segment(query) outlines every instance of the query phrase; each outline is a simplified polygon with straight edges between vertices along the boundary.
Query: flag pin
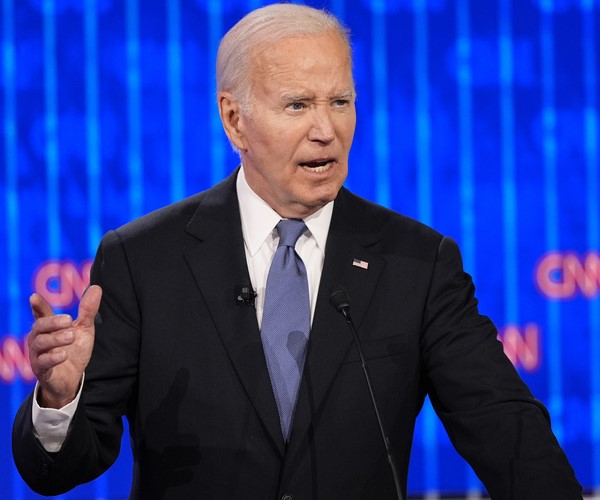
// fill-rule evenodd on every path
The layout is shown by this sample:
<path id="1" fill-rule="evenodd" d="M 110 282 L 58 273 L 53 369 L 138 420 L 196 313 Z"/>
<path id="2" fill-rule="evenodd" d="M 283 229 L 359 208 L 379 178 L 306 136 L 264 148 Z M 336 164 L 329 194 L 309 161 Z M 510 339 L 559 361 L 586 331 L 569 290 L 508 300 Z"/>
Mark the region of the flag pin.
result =
<path id="1" fill-rule="evenodd" d="M 366 270 L 366 269 L 368 269 L 369 262 L 354 258 L 353 261 L 352 265 Z"/>

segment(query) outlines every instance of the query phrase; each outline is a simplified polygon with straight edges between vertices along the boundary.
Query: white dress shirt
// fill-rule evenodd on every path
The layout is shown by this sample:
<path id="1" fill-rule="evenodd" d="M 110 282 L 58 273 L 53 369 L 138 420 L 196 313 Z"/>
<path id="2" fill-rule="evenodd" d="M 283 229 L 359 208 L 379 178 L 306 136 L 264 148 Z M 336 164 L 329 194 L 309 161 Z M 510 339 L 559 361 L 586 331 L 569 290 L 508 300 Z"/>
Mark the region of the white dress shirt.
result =
<path id="1" fill-rule="evenodd" d="M 237 177 L 236 186 L 239 203 L 245 252 L 251 283 L 257 295 L 255 301 L 258 324 L 261 325 L 264 305 L 264 293 L 270 264 L 278 245 L 279 237 L 275 228 L 281 217 L 251 189 L 246 180 L 242 166 Z M 305 265 L 308 277 L 312 324 L 325 253 L 325 247 L 333 210 L 332 201 L 315 213 L 303 219 L 308 229 L 297 241 L 295 248 Z M 50 452 L 58 452 L 66 438 L 69 426 L 77 407 L 84 381 L 74 401 L 60 409 L 42 408 L 37 402 L 38 384 L 35 388 L 32 411 L 32 420 L 35 434 L 45 449 Z"/>
<path id="2" fill-rule="evenodd" d="M 246 258 L 251 282 L 257 295 L 255 302 L 258 322 L 261 326 L 264 304 L 264 293 L 270 264 L 279 243 L 279 238 L 275 227 L 282 218 L 248 186 L 242 167 L 237 178 L 237 191 L 239 202 Z M 314 313 L 325 253 L 325 247 L 333 209 L 332 201 L 315 213 L 303 219 L 308 229 L 298 240 L 295 247 L 296 251 L 304 263 L 308 276 L 311 313 L 311 325 Z"/>

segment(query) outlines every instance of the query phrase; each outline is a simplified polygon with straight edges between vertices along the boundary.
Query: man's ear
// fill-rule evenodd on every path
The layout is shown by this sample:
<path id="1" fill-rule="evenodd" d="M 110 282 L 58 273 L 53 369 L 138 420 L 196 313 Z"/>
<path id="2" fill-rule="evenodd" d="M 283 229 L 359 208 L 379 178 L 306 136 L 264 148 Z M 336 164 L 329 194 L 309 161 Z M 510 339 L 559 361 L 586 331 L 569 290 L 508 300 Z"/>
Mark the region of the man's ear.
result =
<path id="1" fill-rule="evenodd" d="M 221 120 L 226 134 L 233 145 L 240 151 L 245 149 L 245 144 L 243 132 L 241 127 L 240 104 L 233 96 L 230 92 L 225 92 L 223 91 L 218 93 L 218 106 Z"/>

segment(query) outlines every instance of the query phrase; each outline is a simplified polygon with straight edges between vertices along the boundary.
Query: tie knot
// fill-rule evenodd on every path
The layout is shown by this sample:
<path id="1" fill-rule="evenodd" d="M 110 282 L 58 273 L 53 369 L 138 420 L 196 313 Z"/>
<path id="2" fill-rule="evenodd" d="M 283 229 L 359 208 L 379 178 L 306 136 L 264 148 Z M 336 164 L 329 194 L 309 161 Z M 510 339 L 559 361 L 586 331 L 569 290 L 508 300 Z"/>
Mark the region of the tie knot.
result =
<path id="1" fill-rule="evenodd" d="M 299 219 L 286 219 L 279 222 L 276 227 L 280 238 L 279 246 L 285 245 L 293 248 L 301 235 L 307 229 L 303 221 Z"/>

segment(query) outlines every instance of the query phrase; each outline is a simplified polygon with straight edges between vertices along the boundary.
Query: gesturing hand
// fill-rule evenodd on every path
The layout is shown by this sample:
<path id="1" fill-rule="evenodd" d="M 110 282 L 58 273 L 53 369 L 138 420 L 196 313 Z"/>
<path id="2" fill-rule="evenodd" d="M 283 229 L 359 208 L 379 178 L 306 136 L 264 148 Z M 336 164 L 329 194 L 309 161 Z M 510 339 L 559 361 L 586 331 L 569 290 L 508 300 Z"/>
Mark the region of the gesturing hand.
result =
<path id="1" fill-rule="evenodd" d="M 34 293 L 30 298 L 30 304 L 35 321 L 28 336 L 28 343 L 31 367 L 39 382 L 38 401 L 42 407 L 61 408 L 73 400 L 77 394 L 83 373 L 89 362 L 93 348 L 95 332 L 94 318 L 98 311 L 103 290 L 97 285 L 91 285 L 80 301 L 77 320 L 73 320 L 70 315 L 63 314 L 55 315 L 47 301 L 41 295 Z"/>

